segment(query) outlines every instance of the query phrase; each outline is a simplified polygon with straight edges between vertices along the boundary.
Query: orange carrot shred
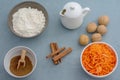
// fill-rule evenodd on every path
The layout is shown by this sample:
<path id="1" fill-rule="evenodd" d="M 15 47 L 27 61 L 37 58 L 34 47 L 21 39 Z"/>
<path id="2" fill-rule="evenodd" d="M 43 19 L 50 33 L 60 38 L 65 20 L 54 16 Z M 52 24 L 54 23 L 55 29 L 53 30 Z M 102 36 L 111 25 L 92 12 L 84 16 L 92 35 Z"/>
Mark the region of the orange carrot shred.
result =
<path id="1" fill-rule="evenodd" d="M 112 49 L 112 48 L 105 44 L 101 43 L 95 43 L 97 44 L 93 44 L 87 47 L 84 51 L 82 57 L 82 61 L 83 65 L 87 71 L 91 73 L 92 74 L 101 76 L 109 73 L 112 71 L 116 64 L 116 57 L 115 53 Z"/>

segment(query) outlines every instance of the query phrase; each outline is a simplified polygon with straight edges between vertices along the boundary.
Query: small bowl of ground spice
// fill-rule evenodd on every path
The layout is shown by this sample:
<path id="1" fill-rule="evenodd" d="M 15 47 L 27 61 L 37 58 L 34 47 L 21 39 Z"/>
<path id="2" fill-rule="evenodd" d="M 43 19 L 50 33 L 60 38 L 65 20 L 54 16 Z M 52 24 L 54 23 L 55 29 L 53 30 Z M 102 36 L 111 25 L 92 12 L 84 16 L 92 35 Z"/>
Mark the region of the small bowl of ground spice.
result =
<path id="1" fill-rule="evenodd" d="M 103 78 L 108 76 L 114 72 L 118 64 L 118 57 L 117 53 L 113 47 L 107 43 L 105 42 L 95 42 L 88 44 L 83 50 L 81 54 L 80 59 L 81 65 L 84 71 L 89 75 L 96 78 Z"/>
<path id="2" fill-rule="evenodd" d="M 16 35 L 23 38 L 31 38 L 37 36 L 43 32 L 44 32 L 44 31 L 46 28 L 48 24 L 48 14 L 45 8 L 45 7 L 38 3 L 34 1 L 25 1 L 23 2 L 18 4 L 14 7 L 13 8 L 10 12 L 8 16 L 8 24 L 11 31 Z"/>
<path id="3" fill-rule="evenodd" d="M 35 53 L 29 48 L 24 46 L 18 46 L 16 47 L 15 47 L 9 50 L 5 56 L 4 61 L 4 67 L 5 69 L 8 73 L 9 74 L 14 77 L 19 78 L 23 78 L 29 76 L 34 70 L 36 68 L 37 60 Z"/>

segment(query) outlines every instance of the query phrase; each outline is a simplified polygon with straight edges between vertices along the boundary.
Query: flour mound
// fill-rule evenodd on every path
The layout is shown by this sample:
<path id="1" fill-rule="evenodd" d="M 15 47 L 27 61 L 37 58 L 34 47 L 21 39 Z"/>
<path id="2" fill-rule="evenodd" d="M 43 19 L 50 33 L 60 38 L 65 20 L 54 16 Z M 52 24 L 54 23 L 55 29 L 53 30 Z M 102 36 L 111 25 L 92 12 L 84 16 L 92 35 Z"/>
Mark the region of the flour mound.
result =
<path id="1" fill-rule="evenodd" d="M 18 34 L 21 36 L 26 37 L 31 37 L 36 35 L 40 33 L 41 33 L 42 30 L 45 26 L 45 17 L 42 11 L 39 11 L 36 9 L 30 7 L 28 8 L 23 8 L 19 9 L 16 13 L 13 14 L 13 21 L 12 19 L 13 25 L 13 30 Z"/>

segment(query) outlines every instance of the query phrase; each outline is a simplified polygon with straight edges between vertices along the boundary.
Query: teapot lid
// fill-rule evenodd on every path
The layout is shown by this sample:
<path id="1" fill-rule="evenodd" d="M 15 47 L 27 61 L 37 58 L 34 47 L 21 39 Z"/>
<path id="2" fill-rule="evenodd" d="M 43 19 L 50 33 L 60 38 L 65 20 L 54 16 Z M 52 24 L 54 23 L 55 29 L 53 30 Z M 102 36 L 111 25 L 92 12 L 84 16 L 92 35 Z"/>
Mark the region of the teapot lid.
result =
<path id="1" fill-rule="evenodd" d="M 70 18 L 75 18 L 79 16 L 82 12 L 82 9 L 79 3 L 75 2 L 69 2 L 64 6 L 63 11 L 63 15 L 64 15 Z"/>

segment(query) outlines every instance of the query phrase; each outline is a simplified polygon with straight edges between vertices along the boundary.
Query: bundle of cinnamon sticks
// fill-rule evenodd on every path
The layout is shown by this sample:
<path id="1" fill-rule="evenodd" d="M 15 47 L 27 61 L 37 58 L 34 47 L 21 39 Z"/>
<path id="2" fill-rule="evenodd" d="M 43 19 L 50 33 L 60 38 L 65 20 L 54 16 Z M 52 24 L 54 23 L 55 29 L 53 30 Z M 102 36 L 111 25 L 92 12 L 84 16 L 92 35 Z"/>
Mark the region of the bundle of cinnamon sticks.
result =
<path id="1" fill-rule="evenodd" d="M 61 59 L 72 51 L 72 47 L 71 49 L 70 47 L 66 49 L 65 47 L 59 48 L 57 43 L 56 42 L 52 42 L 51 44 L 50 42 L 51 53 L 45 57 L 48 58 L 46 59 L 51 58 L 53 62 L 53 63 L 57 65 L 57 64 L 61 63 Z"/>

